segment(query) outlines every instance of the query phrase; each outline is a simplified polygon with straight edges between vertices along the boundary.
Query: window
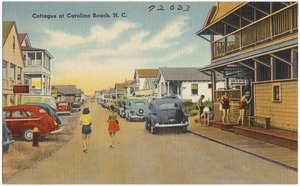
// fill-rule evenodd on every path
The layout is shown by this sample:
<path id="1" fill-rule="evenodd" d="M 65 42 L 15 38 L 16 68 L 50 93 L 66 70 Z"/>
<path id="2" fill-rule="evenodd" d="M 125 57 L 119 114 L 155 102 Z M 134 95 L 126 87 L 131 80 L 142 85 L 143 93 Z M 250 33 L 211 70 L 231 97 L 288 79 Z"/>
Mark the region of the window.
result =
<path id="1" fill-rule="evenodd" d="M 42 89 L 42 79 L 40 78 L 32 78 L 32 88 L 37 89 Z"/>
<path id="2" fill-rule="evenodd" d="M 198 95 L 198 84 L 192 84 L 191 87 L 191 91 L 192 95 Z"/>
<path id="3" fill-rule="evenodd" d="M 13 50 L 15 50 L 16 42 L 15 36 L 13 36 Z"/>
<path id="4" fill-rule="evenodd" d="M 35 116 L 35 114 L 29 111 L 26 111 L 26 114 L 29 116 Z"/>
<path id="5" fill-rule="evenodd" d="M 16 110 L 18 111 L 13 111 L 12 113 L 12 117 L 24 117 L 27 115 L 22 111 L 20 111 Z"/>
<path id="6" fill-rule="evenodd" d="M 272 89 L 273 94 L 272 98 L 273 102 L 280 102 L 281 100 L 281 91 L 280 84 L 274 84 L 272 87 L 273 91 Z"/>
<path id="7" fill-rule="evenodd" d="M 10 78 L 11 80 L 15 80 L 15 76 L 16 72 L 15 73 L 16 68 L 15 70 L 16 65 L 12 64 L 10 66 Z"/>
<path id="8" fill-rule="evenodd" d="M 21 81 L 21 76 L 22 78 L 21 74 L 22 76 L 22 68 L 18 67 L 17 76 L 17 80 Z"/>
<path id="9" fill-rule="evenodd" d="M 212 88 L 212 84 L 208 84 L 208 89 L 211 89 Z"/>
<path id="10" fill-rule="evenodd" d="M 2 75 L 3 79 L 9 78 L 7 76 L 7 68 L 8 62 L 4 61 L 3 62 Z"/>

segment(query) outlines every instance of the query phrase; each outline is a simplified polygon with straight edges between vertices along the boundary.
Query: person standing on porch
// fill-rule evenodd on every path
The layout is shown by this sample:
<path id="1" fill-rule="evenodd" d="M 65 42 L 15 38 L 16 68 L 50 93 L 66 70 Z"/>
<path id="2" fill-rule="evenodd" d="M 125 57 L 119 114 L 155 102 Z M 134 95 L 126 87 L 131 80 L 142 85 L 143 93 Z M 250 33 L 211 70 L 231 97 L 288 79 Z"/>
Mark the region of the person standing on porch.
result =
<path id="1" fill-rule="evenodd" d="M 198 101 L 197 106 L 199 110 L 199 123 L 201 123 L 201 117 L 203 113 L 204 106 L 203 99 L 206 97 L 203 95 L 201 95 Z"/>
<path id="2" fill-rule="evenodd" d="M 237 123 L 240 123 L 241 120 L 241 124 L 244 124 L 244 118 L 246 106 L 251 102 L 252 98 L 248 99 L 250 95 L 250 92 L 248 91 L 246 91 L 245 95 L 242 96 L 239 104 L 240 113 Z"/>
<path id="3" fill-rule="evenodd" d="M 225 90 L 224 94 L 221 99 L 222 109 L 223 116 L 222 117 L 222 123 L 225 124 L 225 116 L 226 118 L 226 123 L 229 124 L 229 116 L 230 104 L 230 100 L 228 96 L 226 91 Z"/>

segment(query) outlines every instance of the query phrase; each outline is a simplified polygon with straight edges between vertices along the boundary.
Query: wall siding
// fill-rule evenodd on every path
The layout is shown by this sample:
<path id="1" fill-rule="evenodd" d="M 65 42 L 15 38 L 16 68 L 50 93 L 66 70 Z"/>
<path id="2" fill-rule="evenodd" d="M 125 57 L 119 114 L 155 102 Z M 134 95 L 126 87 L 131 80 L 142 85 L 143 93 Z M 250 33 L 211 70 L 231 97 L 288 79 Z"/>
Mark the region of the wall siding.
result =
<path id="1" fill-rule="evenodd" d="M 272 85 L 277 83 L 255 84 L 255 115 L 260 116 L 271 117 L 271 127 L 289 130 L 294 131 L 298 131 L 298 81 L 288 81 L 284 82 L 280 82 L 281 92 L 281 102 L 272 102 Z"/>

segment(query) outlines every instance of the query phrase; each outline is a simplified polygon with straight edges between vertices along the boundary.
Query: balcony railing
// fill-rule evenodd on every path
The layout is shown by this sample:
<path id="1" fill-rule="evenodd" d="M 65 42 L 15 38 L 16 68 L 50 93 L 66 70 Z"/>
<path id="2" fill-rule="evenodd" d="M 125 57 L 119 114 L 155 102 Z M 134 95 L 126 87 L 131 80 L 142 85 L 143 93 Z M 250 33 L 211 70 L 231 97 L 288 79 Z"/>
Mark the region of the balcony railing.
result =
<path id="1" fill-rule="evenodd" d="M 247 47 L 271 40 L 292 32 L 298 28 L 298 8 L 297 4 L 294 5 L 281 10 L 274 14 L 266 17 L 258 21 L 236 31 L 212 43 L 213 51 L 213 59 L 215 59 L 226 55 L 232 53 L 245 49 Z"/>

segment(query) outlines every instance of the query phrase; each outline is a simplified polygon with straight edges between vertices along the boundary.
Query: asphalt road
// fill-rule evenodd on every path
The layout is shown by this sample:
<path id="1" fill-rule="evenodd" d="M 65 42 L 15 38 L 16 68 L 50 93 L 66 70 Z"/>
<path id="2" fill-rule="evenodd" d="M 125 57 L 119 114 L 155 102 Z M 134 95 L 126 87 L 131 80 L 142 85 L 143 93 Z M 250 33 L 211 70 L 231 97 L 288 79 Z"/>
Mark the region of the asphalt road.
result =
<path id="1" fill-rule="evenodd" d="M 109 149 L 110 141 L 107 129 L 107 123 L 108 111 L 95 102 L 89 104 L 93 120 L 93 130 L 90 142 L 90 147 L 87 153 L 82 152 L 81 127 L 78 123 L 71 123 L 78 126 L 75 130 L 73 138 L 62 148 L 52 154 L 50 157 L 36 163 L 33 167 L 20 171 L 4 184 L 280 184 L 297 183 L 297 173 L 274 164 L 244 153 L 210 141 L 190 133 L 183 133 L 179 130 L 173 129 L 167 129 L 160 131 L 158 135 L 153 135 L 146 130 L 144 126 L 144 122 L 139 121 L 135 122 L 128 122 L 123 119 L 119 119 L 121 130 L 117 134 L 117 139 L 118 143 L 114 149 Z"/>

